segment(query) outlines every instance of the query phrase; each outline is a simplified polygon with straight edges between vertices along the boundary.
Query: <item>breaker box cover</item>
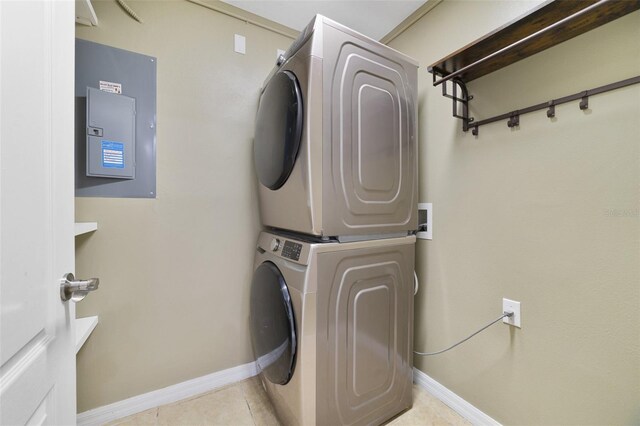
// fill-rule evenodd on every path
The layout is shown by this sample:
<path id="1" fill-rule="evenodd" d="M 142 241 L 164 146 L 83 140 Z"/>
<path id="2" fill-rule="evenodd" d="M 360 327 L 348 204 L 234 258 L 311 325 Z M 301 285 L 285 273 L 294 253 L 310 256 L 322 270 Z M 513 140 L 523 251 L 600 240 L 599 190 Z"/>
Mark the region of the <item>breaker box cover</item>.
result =
<path id="1" fill-rule="evenodd" d="M 124 179 L 135 179 L 135 124 L 136 104 L 135 99 L 124 95 L 102 91 L 88 86 L 87 91 L 86 113 L 87 131 L 87 176 Z"/>

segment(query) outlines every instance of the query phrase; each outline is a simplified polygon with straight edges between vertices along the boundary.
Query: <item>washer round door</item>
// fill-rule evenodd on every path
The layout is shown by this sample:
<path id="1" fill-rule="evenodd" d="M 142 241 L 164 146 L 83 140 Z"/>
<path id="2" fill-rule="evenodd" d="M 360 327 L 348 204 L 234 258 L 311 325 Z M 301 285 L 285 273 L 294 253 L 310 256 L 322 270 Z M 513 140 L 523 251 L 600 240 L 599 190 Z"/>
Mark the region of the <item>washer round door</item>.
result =
<path id="1" fill-rule="evenodd" d="M 261 264 L 256 270 L 252 281 L 250 307 L 250 324 L 253 349 L 259 368 L 271 383 L 283 385 L 290 381 L 294 369 L 297 344 L 294 315 L 290 295 L 284 277 L 276 265 L 268 261 Z"/>
<path id="2" fill-rule="evenodd" d="M 295 164 L 301 141 L 303 128 L 303 106 L 302 93 L 296 77 L 291 71 L 280 71 L 270 79 L 261 96 L 257 113 L 254 143 L 254 161 L 257 174 L 261 184 L 272 190 L 276 190 L 284 185 L 292 171 Z"/>

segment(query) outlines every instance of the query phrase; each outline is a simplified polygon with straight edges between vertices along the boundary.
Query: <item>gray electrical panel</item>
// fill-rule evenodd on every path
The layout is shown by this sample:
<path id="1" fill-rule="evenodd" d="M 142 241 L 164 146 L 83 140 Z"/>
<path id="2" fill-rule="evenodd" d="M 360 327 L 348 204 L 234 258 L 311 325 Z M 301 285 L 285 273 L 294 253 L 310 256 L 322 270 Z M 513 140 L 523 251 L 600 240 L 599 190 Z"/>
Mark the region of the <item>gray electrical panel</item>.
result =
<path id="1" fill-rule="evenodd" d="M 76 150 L 75 180 L 77 197 L 101 197 L 156 198 L 156 108 L 157 58 L 76 38 L 75 106 L 76 116 L 75 142 Z"/>
<path id="2" fill-rule="evenodd" d="M 86 176 L 135 179 L 135 99 L 116 93 L 111 93 L 94 88 L 87 88 L 86 116 L 87 126 L 87 141 Z"/>

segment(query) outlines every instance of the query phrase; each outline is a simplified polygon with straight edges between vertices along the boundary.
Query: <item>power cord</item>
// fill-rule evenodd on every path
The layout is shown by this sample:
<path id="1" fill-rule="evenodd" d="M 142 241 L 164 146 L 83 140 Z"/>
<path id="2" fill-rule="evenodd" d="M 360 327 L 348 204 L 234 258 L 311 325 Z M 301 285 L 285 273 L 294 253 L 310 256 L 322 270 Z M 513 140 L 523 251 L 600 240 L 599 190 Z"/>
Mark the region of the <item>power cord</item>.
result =
<path id="1" fill-rule="evenodd" d="M 123 0 L 116 0 L 117 3 L 135 20 L 140 23 L 143 23 L 143 21 L 129 5 Z"/>
<path id="2" fill-rule="evenodd" d="M 437 355 L 448 351 L 465 342 L 481 332 L 488 328 L 492 325 L 500 321 L 506 317 L 512 317 L 514 314 L 514 312 L 504 312 L 501 316 L 491 322 L 483 327 L 462 340 L 445 349 L 435 352 L 422 352 L 414 351 L 414 354 L 422 356 L 428 356 Z"/>

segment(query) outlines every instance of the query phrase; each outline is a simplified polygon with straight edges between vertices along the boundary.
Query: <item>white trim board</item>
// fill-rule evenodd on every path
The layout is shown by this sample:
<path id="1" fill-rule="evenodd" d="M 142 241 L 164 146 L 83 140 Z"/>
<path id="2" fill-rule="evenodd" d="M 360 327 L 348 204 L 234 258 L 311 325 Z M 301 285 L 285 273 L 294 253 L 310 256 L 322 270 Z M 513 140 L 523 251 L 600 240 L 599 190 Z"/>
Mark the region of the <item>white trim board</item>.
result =
<path id="1" fill-rule="evenodd" d="M 415 383 L 427 391 L 474 425 L 501 426 L 501 424 L 456 394 L 420 370 L 413 368 L 413 379 Z"/>
<path id="2" fill-rule="evenodd" d="M 257 375 L 258 371 L 255 362 L 251 362 L 170 386 L 87 411 L 77 415 L 77 425 L 99 425 L 150 409 L 156 407 L 181 400 L 225 386 Z"/>

